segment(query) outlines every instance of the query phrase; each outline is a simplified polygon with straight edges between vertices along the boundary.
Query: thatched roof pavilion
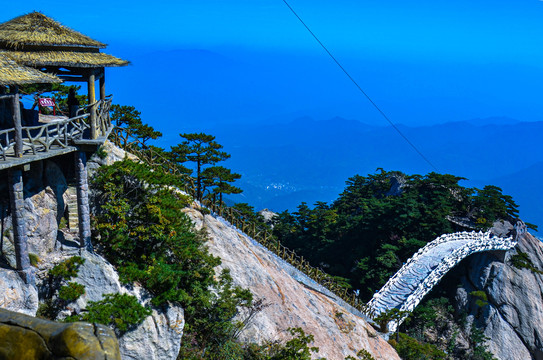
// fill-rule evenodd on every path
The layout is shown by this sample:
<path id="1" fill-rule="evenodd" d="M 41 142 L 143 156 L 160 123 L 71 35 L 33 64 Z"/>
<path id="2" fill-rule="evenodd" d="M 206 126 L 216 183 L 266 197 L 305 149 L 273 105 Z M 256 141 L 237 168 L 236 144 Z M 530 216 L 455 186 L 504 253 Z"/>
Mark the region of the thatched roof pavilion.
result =
<path id="1" fill-rule="evenodd" d="M 6 51 L 5 55 L 21 64 L 34 67 L 47 72 L 54 72 L 60 77 L 66 76 L 66 80 L 75 81 L 87 81 L 89 69 L 99 69 L 95 72 L 98 78 L 104 67 L 127 65 L 129 62 L 99 51 L 107 45 L 62 25 L 58 22 L 38 12 L 33 12 L 0 24 L 0 48 Z"/>
<path id="2" fill-rule="evenodd" d="M 35 69 L 18 64 L 0 52 L 0 86 L 12 86 L 36 83 L 59 83 L 63 81 L 56 76 L 44 73 Z"/>
<path id="3" fill-rule="evenodd" d="M 53 74 L 62 80 L 74 82 L 87 82 L 89 104 L 96 104 L 95 83 L 96 79 L 100 81 L 100 100 L 106 101 L 105 86 L 105 67 L 126 66 L 129 62 L 107 54 L 99 52 L 107 45 L 67 27 L 39 12 L 34 12 L 18 17 L 4 23 L 0 24 L 0 50 L 2 54 L 19 64 L 35 68 L 45 73 Z M 94 110 L 91 110 L 91 124 L 94 120 Z M 96 126 L 92 125 L 93 133 Z M 91 137 L 96 139 L 96 134 Z"/>
<path id="4" fill-rule="evenodd" d="M 29 46 L 50 47 L 84 47 L 97 49 L 106 47 L 106 45 L 87 36 L 62 25 L 58 22 L 38 12 L 33 12 L 28 14 L 20 16 L 0 25 L 0 43 L 3 48 L 18 49 L 24 48 Z"/>

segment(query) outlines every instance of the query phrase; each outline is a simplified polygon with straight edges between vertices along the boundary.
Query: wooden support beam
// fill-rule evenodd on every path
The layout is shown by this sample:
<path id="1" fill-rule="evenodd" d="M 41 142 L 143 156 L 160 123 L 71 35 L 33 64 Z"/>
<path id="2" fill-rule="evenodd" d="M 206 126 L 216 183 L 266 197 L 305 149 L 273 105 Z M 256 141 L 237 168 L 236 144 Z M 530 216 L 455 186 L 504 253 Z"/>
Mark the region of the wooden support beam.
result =
<path id="1" fill-rule="evenodd" d="M 95 86 L 95 76 L 94 72 L 91 72 L 88 77 L 88 97 L 89 105 L 96 103 Z M 98 136 L 96 120 L 96 111 L 95 106 L 91 106 L 89 110 L 90 110 L 90 115 L 91 135 L 91 139 L 96 139 Z"/>
<path id="2" fill-rule="evenodd" d="M 77 200 L 79 225 L 80 247 L 92 250 L 91 237 L 90 215 L 89 198 L 89 192 L 87 174 L 87 166 L 86 153 L 83 151 L 78 151 L 75 157 L 76 179 Z"/>
<path id="3" fill-rule="evenodd" d="M 99 77 L 100 93 L 100 98 L 101 100 L 105 100 L 106 96 L 105 83 L 105 72 L 103 68 L 102 67 L 102 72 L 100 78 Z"/>
<path id="4" fill-rule="evenodd" d="M 23 177 L 23 173 L 21 168 L 10 168 L 8 172 L 9 193 L 13 228 L 14 243 L 16 262 L 16 267 L 20 274 L 27 283 L 33 283 L 33 278 L 28 253 L 26 227 L 25 221 L 24 210 Z"/>
<path id="5" fill-rule="evenodd" d="M 15 133 L 15 144 L 14 149 L 16 157 L 22 157 L 23 153 L 22 127 L 21 118 L 21 113 L 19 97 L 18 88 L 17 86 L 13 86 L 12 92 L 14 93 L 12 101 L 12 106 L 13 118 Z"/>

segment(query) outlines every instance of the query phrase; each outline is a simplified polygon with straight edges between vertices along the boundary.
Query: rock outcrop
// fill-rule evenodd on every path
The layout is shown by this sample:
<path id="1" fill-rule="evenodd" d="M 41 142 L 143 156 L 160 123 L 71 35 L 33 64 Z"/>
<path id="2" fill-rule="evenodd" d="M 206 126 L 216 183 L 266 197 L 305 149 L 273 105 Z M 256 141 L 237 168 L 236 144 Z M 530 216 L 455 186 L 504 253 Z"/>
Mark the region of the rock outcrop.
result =
<path id="1" fill-rule="evenodd" d="M 63 195 L 67 187 L 65 178 L 60 168 L 55 162 L 48 160 L 43 163 L 39 162 L 33 163 L 30 170 L 25 176 L 24 194 L 25 220 L 27 232 L 28 252 L 41 258 L 53 251 L 57 245 L 58 224 L 64 213 L 65 204 L 63 199 Z M 15 267 L 15 252 L 13 242 L 13 236 L 11 214 L 3 209 L 8 207 L 7 202 L 2 205 L 2 252 L 2 256 L 9 266 Z"/>
<path id="2" fill-rule="evenodd" d="M 176 359 L 179 352 L 184 324 L 184 313 L 182 308 L 174 305 L 170 305 L 162 309 L 152 309 L 152 314 L 136 327 L 119 336 L 119 346 L 123 359 L 147 359 L 151 360 Z M 74 303 L 70 305 L 70 311 L 78 313 L 87 306 L 88 302 L 101 300 L 105 294 L 120 293 L 126 293 L 136 296 L 142 305 L 148 305 L 151 298 L 145 290 L 138 286 L 126 287 L 121 284 L 115 268 L 101 256 L 83 250 L 80 255 L 85 261 L 80 267 L 78 274 L 74 281 L 85 286 L 85 293 Z"/>
<path id="3" fill-rule="evenodd" d="M 46 278 L 48 270 L 58 263 L 74 255 L 81 256 L 85 261 L 74 281 L 85 286 L 85 294 L 76 301 L 68 305 L 68 309 L 61 316 L 77 313 L 86 307 L 89 301 L 100 301 L 106 293 L 128 293 L 137 297 L 140 303 L 147 305 L 151 297 L 144 290 L 136 286 L 128 288 L 121 284 L 117 273 L 112 265 L 99 255 L 78 248 L 78 242 L 73 233 L 59 226 L 65 213 L 68 182 L 60 166 L 54 161 L 49 160 L 42 163 L 38 162 L 32 164 L 30 171 L 25 173 L 25 219 L 27 228 L 29 253 L 33 254 L 38 262 L 37 268 L 33 268 L 37 276 L 37 286 L 25 284 L 17 272 L 11 269 L 15 266 L 12 225 L 7 202 L 0 200 L 0 225 L 1 229 L 0 276 L 0 308 L 35 316 L 38 309 L 39 300 L 43 301 L 49 294 Z M 118 337 L 122 359 L 176 359 L 179 351 L 184 323 L 184 313 L 182 308 L 172 305 L 161 309 L 152 309 L 152 315 L 146 318 L 143 323 Z M 89 168 L 96 168 L 103 164 L 110 164 L 124 158 L 125 152 L 106 142 L 107 157 L 94 157 L 89 163 Z M 14 359 L 18 357 L 8 357 L 5 359 Z M 71 161 L 69 157 L 63 161 Z"/>
<path id="4" fill-rule="evenodd" d="M 463 275 L 461 279 L 462 287 L 457 289 L 456 302 L 457 311 L 461 312 L 465 311 L 468 315 L 468 321 L 472 321 L 483 329 L 484 333 L 489 339 L 487 343 L 488 348 L 498 359 L 509 360 L 543 359 L 543 290 L 543 244 L 537 239 L 528 233 L 520 237 L 516 249 L 507 252 L 485 253 L 472 255 L 462 267 Z M 486 294 L 488 305 L 482 306 L 476 303 L 476 298 L 470 295 L 474 291 L 482 291 Z M 512 262 L 513 256 L 521 254 L 526 254 L 528 260 L 523 262 L 528 266 L 515 267 Z M 501 227 L 508 228 L 507 223 Z"/>
<path id="5" fill-rule="evenodd" d="M 251 342 L 259 342 L 281 340 L 288 338 L 287 327 L 300 327 L 307 333 L 313 334 L 315 338 L 314 345 L 320 348 L 318 356 L 333 360 L 342 360 L 349 355 L 354 356 L 359 349 L 366 349 L 377 359 L 400 359 L 393 348 L 363 319 L 352 314 L 332 298 L 313 288 L 303 284 L 289 274 L 288 265 L 261 246 L 228 225 L 209 215 L 204 215 L 196 209 L 185 209 L 187 213 L 199 228 L 203 227 L 207 229 L 209 236 L 208 244 L 210 252 L 222 259 L 222 267 L 230 269 L 235 284 L 250 289 L 256 298 L 263 299 L 267 306 L 261 311 L 241 334 L 242 339 Z"/>
<path id="6" fill-rule="evenodd" d="M 2 309 L 0 309 L 0 359 L 44 359 L 59 360 L 63 359 L 86 360 L 121 360 L 116 337 L 112 330 L 102 325 L 83 323 L 58 323 L 36 318 Z"/>
<path id="7" fill-rule="evenodd" d="M 25 283 L 16 271 L 0 268 L 0 308 L 13 311 L 32 316 L 35 316 L 38 306 L 38 294 L 36 286 L 30 286 Z"/>

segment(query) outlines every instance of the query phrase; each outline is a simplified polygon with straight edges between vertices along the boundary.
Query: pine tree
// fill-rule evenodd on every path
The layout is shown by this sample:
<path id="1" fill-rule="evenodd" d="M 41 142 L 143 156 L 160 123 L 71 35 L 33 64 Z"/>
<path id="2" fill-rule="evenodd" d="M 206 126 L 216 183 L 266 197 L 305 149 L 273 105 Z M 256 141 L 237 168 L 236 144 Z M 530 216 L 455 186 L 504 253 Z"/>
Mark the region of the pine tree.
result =
<path id="1" fill-rule="evenodd" d="M 139 139 L 144 145 L 150 138 L 154 140 L 161 137 L 162 133 L 156 130 L 152 127 L 142 122 L 141 117 L 141 113 L 132 106 L 118 105 L 112 105 L 111 110 L 111 119 L 115 122 L 116 126 L 125 129 L 133 136 Z M 124 145 L 126 146 L 128 140 L 128 136 L 124 139 Z"/>
<path id="2" fill-rule="evenodd" d="M 203 179 L 202 174 L 205 165 L 212 165 L 230 158 L 230 155 L 222 151 L 223 146 L 216 142 L 214 136 L 202 133 L 183 133 L 179 136 L 185 140 L 182 143 L 171 147 L 172 156 L 176 159 L 177 162 L 183 162 L 183 160 L 194 162 L 196 166 L 196 198 L 201 201 L 203 194 Z"/>
<path id="3" fill-rule="evenodd" d="M 223 194 L 239 194 L 243 190 L 230 184 L 231 183 L 241 178 L 241 175 L 236 173 L 232 173 L 231 170 L 221 166 L 213 166 L 207 168 L 202 171 L 203 191 L 209 190 L 215 199 L 217 194 L 219 197 L 219 204 L 222 204 L 223 200 Z"/>

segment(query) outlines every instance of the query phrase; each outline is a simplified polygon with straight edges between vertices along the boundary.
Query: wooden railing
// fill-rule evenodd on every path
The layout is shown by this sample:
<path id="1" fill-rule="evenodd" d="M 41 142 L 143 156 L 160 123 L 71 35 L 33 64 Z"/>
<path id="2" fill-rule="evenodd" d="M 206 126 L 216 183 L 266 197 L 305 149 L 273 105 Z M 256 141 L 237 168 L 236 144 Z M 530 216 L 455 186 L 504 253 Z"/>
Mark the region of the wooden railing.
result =
<path id="1" fill-rule="evenodd" d="M 112 125 L 110 117 L 110 111 L 111 107 L 112 99 L 111 95 L 104 100 L 99 100 L 96 105 L 96 121 L 100 137 L 101 136 L 105 136 L 111 127 Z"/>
<path id="2" fill-rule="evenodd" d="M 62 120 L 39 126 L 23 127 L 23 149 L 29 148 L 35 156 L 39 152 L 49 152 L 53 146 L 64 148 L 69 146 L 72 140 L 79 140 L 83 138 L 85 130 L 89 128 L 89 124 L 85 121 L 89 114 L 85 114 L 70 119 Z"/>
<path id="3" fill-rule="evenodd" d="M 269 227 L 244 216 L 241 212 L 235 209 L 208 199 L 202 199 L 201 204 L 218 216 L 222 217 L 231 224 L 306 275 L 320 285 L 326 288 L 354 308 L 367 315 L 372 313 L 365 303 L 360 300 L 353 291 L 343 285 L 333 277 L 322 270 L 313 266 L 305 259 L 283 245 L 272 233 Z M 197 198 L 193 179 L 180 172 L 176 164 L 163 156 L 151 147 L 147 146 L 125 129 L 115 127 L 111 138 L 116 145 L 133 154 L 152 167 L 157 168 L 165 172 L 181 176 L 186 179 L 184 191 L 193 197 Z"/>
<path id="4" fill-rule="evenodd" d="M 10 152 L 14 153 L 15 141 L 15 130 L 16 129 L 12 128 L 11 129 L 1 130 L 0 133 L 0 151 L 1 151 L 0 155 L 3 161 L 7 160 L 8 152 Z"/>
<path id="5" fill-rule="evenodd" d="M 22 127 L 20 137 L 22 140 L 22 154 L 29 154 L 36 155 L 43 152 L 48 152 L 54 149 L 66 148 L 75 140 L 91 139 L 91 123 L 89 118 L 94 114 L 96 122 L 96 134 L 99 136 L 106 136 L 112 127 L 110 116 L 111 102 L 111 95 L 104 100 L 100 100 L 94 103 L 80 108 L 74 118 L 52 121 L 43 125 Z M 10 129 L 0 130 L 0 161 L 6 161 L 17 158 L 15 151 L 17 134 L 15 127 Z"/>
<path id="6" fill-rule="evenodd" d="M 22 127 L 23 154 L 30 152 L 34 155 L 40 152 L 48 152 L 54 148 L 67 148 L 72 140 L 78 140 L 83 138 L 86 130 L 90 128 L 87 120 L 89 114 L 83 114 L 70 119 L 60 120 L 43 125 Z M 0 130 L 0 159 L 6 161 L 15 157 L 15 128 Z"/>

